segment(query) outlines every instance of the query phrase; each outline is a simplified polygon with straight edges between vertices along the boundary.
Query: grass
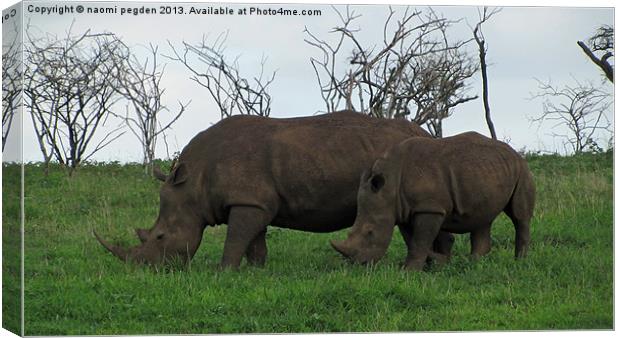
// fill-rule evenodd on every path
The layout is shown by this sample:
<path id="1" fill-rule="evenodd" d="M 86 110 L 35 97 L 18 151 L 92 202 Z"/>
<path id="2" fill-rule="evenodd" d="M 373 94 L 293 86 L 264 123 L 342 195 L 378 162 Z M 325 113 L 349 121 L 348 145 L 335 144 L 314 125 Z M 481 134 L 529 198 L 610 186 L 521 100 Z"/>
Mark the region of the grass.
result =
<path id="1" fill-rule="evenodd" d="M 528 158 L 537 185 L 538 201 L 532 227 L 532 244 L 529 257 L 522 261 L 514 261 L 514 229 L 506 216 L 498 217 L 493 228 L 493 249 L 489 255 L 478 261 L 468 260 L 469 241 L 467 236 L 457 236 L 453 259 L 448 265 L 420 273 L 402 271 L 399 266 L 405 255 L 405 246 L 396 230 L 387 256 L 377 265 L 368 267 L 349 265 L 328 244 L 329 239 L 344 238 L 346 233 L 316 234 L 270 228 L 268 234 L 269 257 L 265 269 L 243 266 L 240 271 L 218 271 L 217 266 L 222 253 L 226 226 L 207 228 L 200 249 L 189 268 L 160 270 L 123 264 L 102 249 L 91 234 L 93 227 L 109 238 L 127 245 L 138 243 L 132 228 L 152 226 L 158 212 L 158 182 L 143 175 L 139 165 L 93 164 L 80 169 L 71 179 L 58 168 L 53 168 L 47 178 L 42 175 L 42 168 L 34 164 L 26 165 L 25 290 L 25 335 L 174 334 L 248 332 L 356 332 L 494 330 L 613 329 L 613 183 L 612 154 L 570 156 L 532 156 Z M 19 183 L 19 167 L 8 165 L 4 167 L 3 213 L 5 234 L 17 235 L 19 201 L 14 195 Z M 18 320 L 10 316 L 18 303 L 7 301 L 6 293 L 15 288 L 5 291 L 5 327 Z M 16 236 L 12 243 L 5 239 L 5 263 L 7 250 L 16 250 Z M 3 266 L 7 288 L 7 269 L 16 266 Z"/>
<path id="2" fill-rule="evenodd" d="M 11 166 L 5 166 L 3 171 L 2 202 L 2 258 L 2 308 L 3 312 L 2 321 L 2 327 L 14 333 L 18 334 L 22 333 L 20 316 L 21 310 L 21 247 L 20 219 L 21 219 L 20 205 L 21 167 L 13 165 Z"/>

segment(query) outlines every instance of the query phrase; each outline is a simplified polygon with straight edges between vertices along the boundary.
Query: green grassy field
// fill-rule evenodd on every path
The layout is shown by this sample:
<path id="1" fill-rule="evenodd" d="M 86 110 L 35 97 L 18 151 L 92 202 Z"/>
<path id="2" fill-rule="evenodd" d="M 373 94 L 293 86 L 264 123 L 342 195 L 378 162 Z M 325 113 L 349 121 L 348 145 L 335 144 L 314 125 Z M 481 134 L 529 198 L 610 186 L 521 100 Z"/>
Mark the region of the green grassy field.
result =
<path id="1" fill-rule="evenodd" d="M 377 265 L 368 267 L 349 265 L 329 246 L 328 239 L 345 238 L 346 233 L 316 234 L 269 228 L 268 239 L 269 256 L 265 269 L 243 266 L 239 271 L 219 271 L 217 267 L 222 251 L 226 227 L 207 228 L 199 251 L 189 267 L 160 270 L 123 264 L 103 249 L 92 236 L 93 228 L 112 240 L 127 245 L 139 242 L 133 233 L 134 227 L 151 227 L 158 213 L 158 182 L 143 175 L 141 167 L 112 164 L 86 166 L 70 179 L 59 168 L 52 168 L 49 178 L 44 177 L 40 166 L 26 165 L 25 292 L 25 335 L 59 335 L 254 332 L 356 332 L 478 330 L 609 329 L 613 326 L 613 174 L 611 153 L 573 157 L 537 156 L 529 158 L 538 191 L 529 258 L 522 261 L 514 261 L 514 227 L 503 214 L 494 224 L 492 253 L 478 261 L 469 261 L 469 241 L 467 236 L 458 236 L 450 264 L 423 273 L 402 271 L 399 266 L 405 255 L 405 246 L 396 230 L 387 256 Z M 15 233 L 19 208 L 17 198 L 7 198 L 8 192 L 18 187 L 18 166 L 5 166 L 3 177 L 4 191 L 3 212 L 5 233 Z M 11 322 L 9 309 L 5 303 L 5 322 Z"/>

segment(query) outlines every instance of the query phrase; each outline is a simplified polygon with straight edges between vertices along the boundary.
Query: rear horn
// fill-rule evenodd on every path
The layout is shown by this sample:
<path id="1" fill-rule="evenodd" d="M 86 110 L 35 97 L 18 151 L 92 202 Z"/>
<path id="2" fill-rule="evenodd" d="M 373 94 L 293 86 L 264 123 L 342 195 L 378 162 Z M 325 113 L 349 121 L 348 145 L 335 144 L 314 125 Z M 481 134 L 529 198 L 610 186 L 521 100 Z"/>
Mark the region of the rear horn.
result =
<path id="1" fill-rule="evenodd" d="M 163 182 L 164 182 L 167 180 L 168 176 L 163 173 L 159 167 L 155 166 L 153 168 L 153 174 L 155 178 Z"/>

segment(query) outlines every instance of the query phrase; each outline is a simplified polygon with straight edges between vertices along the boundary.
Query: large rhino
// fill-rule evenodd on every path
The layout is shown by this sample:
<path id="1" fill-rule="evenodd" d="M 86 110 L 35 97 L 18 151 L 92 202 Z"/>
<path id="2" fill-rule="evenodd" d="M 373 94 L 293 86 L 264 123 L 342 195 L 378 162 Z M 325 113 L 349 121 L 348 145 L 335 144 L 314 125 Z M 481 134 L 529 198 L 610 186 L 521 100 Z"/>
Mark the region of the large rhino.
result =
<path id="1" fill-rule="evenodd" d="M 195 136 L 183 150 L 160 190 L 160 211 L 154 226 L 150 230 L 138 229 L 137 233 L 142 243 L 135 247 L 127 249 L 110 244 L 95 234 L 100 243 L 122 260 L 154 264 L 176 257 L 188 262 L 198 249 L 206 225 L 228 224 L 223 256 L 221 263 L 223 267 L 238 267 L 244 254 L 250 264 L 264 265 L 267 252 L 265 237 L 267 225 L 313 232 L 331 232 L 351 226 L 355 220 L 357 187 L 360 173 L 391 146 L 413 136 L 431 137 L 418 126 L 405 120 L 389 120 L 373 118 L 349 110 L 317 116 L 279 119 L 253 116 L 234 116 L 223 120 Z M 448 233 L 438 239 L 438 250 L 449 251 L 452 238 Z"/>
<path id="2" fill-rule="evenodd" d="M 434 254 L 430 247 L 440 230 L 455 233 L 471 233 L 471 254 L 476 257 L 489 253 L 491 242 L 490 230 L 493 221 L 503 210 L 513 222 L 516 234 L 515 247 L 515 257 L 526 257 L 530 235 L 530 225 L 535 199 L 535 186 L 526 162 L 519 154 L 503 142 L 495 141 L 474 132 L 470 132 L 442 139 L 411 138 L 392 148 L 374 163 L 371 170 L 362 173 L 358 194 L 358 215 L 346 241 L 332 241 L 332 246 L 347 258 L 359 263 L 374 262 L 384 255 L 391 241 L 394 224 L 401 226 L 408 252 L 404 267 L 417 270 L 422 269 L 429 254 Z"/>

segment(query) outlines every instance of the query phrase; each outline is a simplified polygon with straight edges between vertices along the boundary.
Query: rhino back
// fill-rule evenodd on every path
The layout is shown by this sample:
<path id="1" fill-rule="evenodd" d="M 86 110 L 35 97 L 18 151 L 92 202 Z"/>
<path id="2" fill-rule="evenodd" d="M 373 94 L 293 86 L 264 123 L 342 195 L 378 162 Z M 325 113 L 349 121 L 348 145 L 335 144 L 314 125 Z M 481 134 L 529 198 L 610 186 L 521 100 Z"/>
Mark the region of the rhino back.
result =
<path id="1" fill-rule="evenodd" d="M 448 217 L 446 230 L 453 232 L 468 232 L 474 227 L 487 225 L 507 206 L 524 167 L 524 160 L 511 148 L 502 142 L 492 140 L 479 134 L 472 132 L 442 139 L 406 143 L 408 158 L 404 163 L 403 178 L 411 200 L 412 207 L 435 208 L 445 211 Z"/>
<path id="2" fill-rule="evenodd" d="M 233 205 L 251 205 L 260 207 L 276 215 L 272 225 L 319 232 L 331 231 L 350 226 L 354 220 L 356 208 L 356 192 L 361 172 L 372 165 L 373 160 L 390 147 L 409 137 L 427 134 L 414 124 L 406 121 L 381 120 L 350 112 L 339 112 L 320 116 L 280 119 L 249 116 L 239 116 L 224 120 L 198 135 L 184 150 L 181 157 L 195 163 L 196 170 L 201 174 L 197 186 L 203 189 L 202 193 L 220 221 L 225 220 L 227 208 Z"/>

